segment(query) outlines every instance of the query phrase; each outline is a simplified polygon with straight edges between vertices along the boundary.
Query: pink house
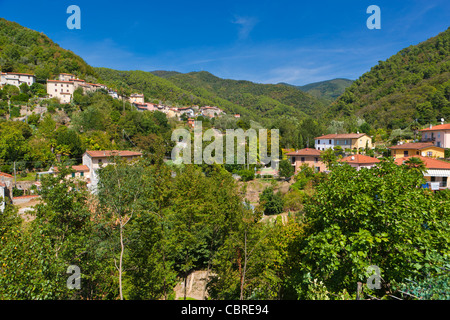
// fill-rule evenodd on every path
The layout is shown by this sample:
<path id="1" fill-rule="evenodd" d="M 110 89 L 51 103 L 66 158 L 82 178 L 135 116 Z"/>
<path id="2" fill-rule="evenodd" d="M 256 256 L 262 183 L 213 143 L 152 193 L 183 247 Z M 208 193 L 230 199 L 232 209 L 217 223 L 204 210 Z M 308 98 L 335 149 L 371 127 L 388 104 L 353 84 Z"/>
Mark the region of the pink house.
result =
<path id="1" fill-rule="evenodd" d="M 431 126 L 428 128 L 420 130 L 422 133 L 422 141 L 425 142 L 429 142 L 427 141 L 433 142 L 435 146 L 443 148 L 450 148 L 450 124 L 440 124 L 442 125 Z"/>
<path id="2" fill-rule="evenodd" d="M 369 169 L 376 165 L 376 164 L 380 162 L 380 160 L 379 159 L 364 155 L 360 154 L 354 154 L 356 155 L 351 155 L 343 158 L 338 161 L 342 162 L 346 162 L 351 166 L 357 169 L 358 172 L 361 168 L 367 168 Z"/>
<path id="3" fill-rule="evenodd" d="M 295 174 L 297 174 L 299 170 L 300 166 L 306 163 L 311 167 L 317 172 L 324 171 L 326 170 L 326 166 L 321 160 L 321 153 L 319 150 L 308 148 L 303 149 L 293 152 L 287 153 L 286 155 L 291 162 L 291 163 L 295 168 Z"/>

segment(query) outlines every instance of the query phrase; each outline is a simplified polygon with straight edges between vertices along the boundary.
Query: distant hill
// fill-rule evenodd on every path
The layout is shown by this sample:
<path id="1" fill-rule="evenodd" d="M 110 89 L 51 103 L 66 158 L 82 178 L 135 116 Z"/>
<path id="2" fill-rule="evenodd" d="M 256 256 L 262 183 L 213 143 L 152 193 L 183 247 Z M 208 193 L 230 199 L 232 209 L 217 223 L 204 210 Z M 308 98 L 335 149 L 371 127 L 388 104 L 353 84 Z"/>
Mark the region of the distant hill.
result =
<path id="1" fill-rule="evenodd" d="M 417 45 L 410 46 L 402 50 L 385 61 L 381 61 L 368 72 L 364 74 L 349 87 L 345 91 L 329 109 L 329 115 L 335 118 L 361 117 L 374 127 L 382 127 L 390 129 L 405 128 L 416 120 L 422 125 L 429 123 L 436 123 L 440 117 L 450 121 L 450 27 L 447 30 Z"/>
<path id="2" fill-rule="evenodd" d="M 275 117 L 281 115 L 288 115 L 302 117 L 306 115 L 320 115 L 324 110 L 324 104 L 316 98 L 295 88 L 279 84 L 260 84 L 242 80 L 223 79 L 205 71 L 182 74 L 180 73 L 166 77 L 166 79 L 181 88 L 188 91 L 211 100 L 220 99 L 224 99 L 235 105 L 241 106 L 258 116 L 271 117 Z"/>
<path id="3" fill-rule="evenodd" d="M 106 68 L 95 68 L 97 74 L 109 84 L 117 88 L 125 88 L 129 93 L 134 92 L 143 92 L 147 100 L 158 100 L 168 104 L 177 105 L 197 105 L 201 106 L 212 105 L 216 105 L 222 108 L 228 113 L 239 113 L 245 116 L 253 117 L 253 113 L 239 105 L 236 105 L 226 100 L 204 94 L 204 95 L 188 90 L 179 87 L 175 84 L 168 80 L 157 76 L 150 72 L 136 70 L 132 71 L 123 71 Z"/>
<path id="4" fill-rule="evenodd" d="M 302 86 L 296 86 L 297 88 L 314 96 L 317 98 L 322 99 L 326 101 L 331 102 L 337 99 L 340 95 L 344 93 L 345 89 L 350 86 L 353 82 L 353 80 L 346 79 L 340 78 L 329 80 L 312 83 Z"/>
<path id="5" fill-rule="evenodd" d="M 47 79 L 62 72 L 75 74 L 90 81 L 94 81 L 97 77 L 94 68 L 88 65 L 82 58 L 70 51 L 62 48 L 44 34 L 24 27 L 16 23 L 0 18 L 0 67 L 3 72 L 14 72 L 31 73 L 35 74 L 38 82 L 45 83 Z"/>
<path id="6" fill-rule="evenodd" d="M 162 78 L 167 78 L 174 75 L 180 74 L 180 72 L 174 71 L 154 70 L 156 71 L 151 71 L 152 74 Z"/>

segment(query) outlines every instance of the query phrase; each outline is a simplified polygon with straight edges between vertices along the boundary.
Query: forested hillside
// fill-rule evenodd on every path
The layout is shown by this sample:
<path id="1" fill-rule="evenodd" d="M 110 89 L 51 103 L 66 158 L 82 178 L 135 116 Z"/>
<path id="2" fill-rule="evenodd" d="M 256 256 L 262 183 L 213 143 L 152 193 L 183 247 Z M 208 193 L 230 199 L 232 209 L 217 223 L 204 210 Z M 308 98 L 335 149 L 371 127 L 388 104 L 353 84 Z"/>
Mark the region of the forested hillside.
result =
<path id="1" fill-rule="evenodd" d="M 88 81 L 94 81 L 97 76 L 93 67 L 89 66 L 83 59 L 72 52 L 68 50 L 63 49 L 42 33 L 28 29 L 16 23 L 0 18 L 0 64 L 2 72 L 18 72 L 35 74 L 38 82 L 45 83 L 47 80 L 60 73 L 73 73 Z"/>
<path id="2" fill-rule="evenodd" d="M 224 79 L 217 77 L 205 71 L 182 74 L 177 74 L 167 77 L 167 79 L 181 88 L 185 89 L 200 95 L 206 95 L 212 98 L 221 98 L 251 110 L 260 115 L 269 117 L 273 117 L 281 115 L 302 116 L 305 114 L 317 116 L 322 113 L 324 106 L 320 101 L 310 95 L 291 87 L 280 84 L 262 84 L 254 83 L 249 81 Z"/>
<path id="3" fill-rule="evenodd" d="M 337 99 L 345 90 L 348 87 L 353 83 L 353 80 L 345 79 L 337 78 L 339 79 L 334 79 L 312 83 L 302 86 L 295 86 L 299 89 L 312 95 L 317 98 L 321 99 L 325 102 L 331 103 Z"/>
<path id="4" fill-rule="evenodd" d="M 228 113 L 239 113 L 245 116 L 253 116 L 250 111 L 238 105 L 232 103 L 226 100 L 210 96 L 206 94 L 202 95 L 179 87 L 167 80 L 154 75 L 150 72 L 136 70 L 132 71 L 122 71 L 105 68 L 95 68 L 96 71 L 103 80 L 113 87 L 126 90 L 127 93 L 135 92 L 139 92 L 143 93 L 148 101 L 158 100 L 168 104 L 184 106 L 200 105 L 198 106 L 216 105 L 223 109 Z"/>
<path id="5" fill-rule="evenodd" d="M 332 106 L 329 111 L 329 116 L 346 118 L 353 116 L 363 117 L 367 122 L 375 127 L 379 127 L 391 129 L 408 127 L 416 118 L 420 124 L 435 123 L 441 118 L 450 119 L 450 28 L 440 34 L 417 45 L 407 47 L 385 61 L 381 61 L 369 71 L 356 80 Z"/>

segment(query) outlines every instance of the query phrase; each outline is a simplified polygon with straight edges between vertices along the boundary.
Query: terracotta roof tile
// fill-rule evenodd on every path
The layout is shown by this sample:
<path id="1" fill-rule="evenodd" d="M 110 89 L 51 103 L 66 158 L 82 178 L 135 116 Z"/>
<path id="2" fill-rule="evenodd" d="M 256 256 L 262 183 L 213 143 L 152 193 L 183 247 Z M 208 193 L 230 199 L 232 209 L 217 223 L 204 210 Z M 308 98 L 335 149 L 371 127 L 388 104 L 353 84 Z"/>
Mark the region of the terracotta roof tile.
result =
<path id="1" fill-rule="evenodd" d="M 6 177 L 9 178 L 15 178 L 11 175 L 3 172 L 0 172 L 0 176 Z"/>
<path id="2" fill-rule="evenodd" d="M 120 156 L 141 156 L 142 154 L 143 153 L 133 151 L 123 150 L 106 150 L 102 151 L 86 151 L 87 154 L 93 158 L 97 157 L 101 157 Z"/>
<path id="3" fill-rule="evenodd" d="M 393 149 L 411 149 L 418 150 L 423 149 L 428 147 L 432 147 L 435 145 L 431 142 L 424 142 L 420 143 L 407 143 L 390 147 L 388 148 Z"/>
<path id="4" fill-rule="evenodd" d="M 321 154 L 321 152 L 320 151 L 313 148 L 305 148 L 303 149 L 294 151 L 286 154 L 288 156 L 300 156 L 304 155 L 315 156 L 320 156 Z"/>
<path id="5" fill-rule="evenodd" d="M 434 126 L 431 128 L 426 128 L 419 131 L 423 131 L 421 132 L 425 131 L 435 131 L 446 130 L 450 130 L 450 123 L 448 124 L 443 124 Z"/>
<path id="6" fill-rule="evenodd" d="M 359 138 L 367 134 L 363 133 L 349 133 L 347 134 L 329 134 L 314 138 L 315 139 L 354 139 Z"/>
<path id="7" fill-rule="evenodd" d="M 341 159 L 338 161 L 344 162 L 358 164 L 370 164 L 379 163 L 380 161 L 379 159 L 372 157 L 360 154 L 356 154 L 354 155 L 348 156 Z"/>
<path id="8" fill-rule="evenodd" d="M 413 155 L 415 156 L 411 156 L 399 158 L 395 159 L 395 163 L 398 165 L 402 164 L 407 160 L 411 158 L 418 158 L 422 160 L 427 168 L 430 169 L 443 169 L 450 170 L 450 163 L 445 161 L 440 160 L 427 157 L 420 156 L 418 155 Z"/>

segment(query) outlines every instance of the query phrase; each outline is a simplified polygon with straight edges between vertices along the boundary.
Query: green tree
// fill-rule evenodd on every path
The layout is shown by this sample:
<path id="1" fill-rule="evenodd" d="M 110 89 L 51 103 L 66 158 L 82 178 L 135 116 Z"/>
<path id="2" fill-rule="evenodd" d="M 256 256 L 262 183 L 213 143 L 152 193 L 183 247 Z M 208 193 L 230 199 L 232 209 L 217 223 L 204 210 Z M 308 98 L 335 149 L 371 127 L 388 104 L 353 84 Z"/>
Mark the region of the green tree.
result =
<path id="1" fill-rule="evenodd" d="M 376 291 L 364 290 L 380 297 L 388 294 L 390 286 L 431 273 L 448 262 L 449 225 L 448 221 L 449 201 L 441 199 L 429 190 L 418 188 L 424 180 L 420 174 L 412 174 L 405 166 L 398 166 L 391 160 L 384 160 L 374 169 L 357 171 L 346 164 L 334 167 L 327 180 L 316 188 L 316 192 L 304 207 L 306 227 L 304 241 L 299 249 L 302 255 L 303 281 L 298 293 L 301 298 L 307 294 L 308 277 L 321 280 L 330 293 L 338 294 L 345 290 L 350 293 L 355 292 L 357 281 L 365 283 L 370 275 L 367 268 L 373 264 L 380 268 L 383 281 L 381 290 Z"/>
<path id="2" fill-rule="evenodd" d="M 279 175 L 282 177 L 289 178 L 293 175 L 295 170 L 290 161 L 288 160 L 281 160 L 279 163 Z"/>
<path id="3" fill-rule="evenodd" d="M 264 214 L 269 215 L 273 215 L 280 214 L 283 210 L 283 199 L 280 192 L 275 193 L 273 187 L 266 187 L 268 188 L 264 189 L 260 196 L 259 200 L 264 209 Z"/>

